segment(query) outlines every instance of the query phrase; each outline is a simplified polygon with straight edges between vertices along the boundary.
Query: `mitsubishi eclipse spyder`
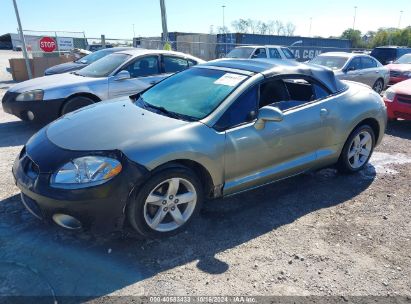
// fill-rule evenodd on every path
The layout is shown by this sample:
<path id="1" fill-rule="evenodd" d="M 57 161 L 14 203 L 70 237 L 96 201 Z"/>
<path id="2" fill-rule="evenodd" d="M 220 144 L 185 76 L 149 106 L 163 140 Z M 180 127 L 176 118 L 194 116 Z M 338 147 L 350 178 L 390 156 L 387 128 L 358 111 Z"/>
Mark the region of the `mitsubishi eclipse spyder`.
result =
<path id="1" fill-rule="evenodd" d="M 338 80 L 330 69 L 315 65 L 276 60 L 222 59 L 195 66 L 172 76 L 136 95 L 94 104 L 65 115 L 42 129 L 29 140 L 15 160 L 12 171 L 17 185 L 21 191 L 22 204 L 37 218 L 55 223 L 66 229 L 121 230 L 128 224 L 142 237 L 153 238 L 175 234 L 185 228 L 195 216 L 204 201 L 235 194 L 304 172 L 335 165 L 341 173 L 355 173 L 366 166 L 375 147 L 381 142 L 386 126 L 386 107 L 381 97 L 367 86 L 358 83 Z"/>

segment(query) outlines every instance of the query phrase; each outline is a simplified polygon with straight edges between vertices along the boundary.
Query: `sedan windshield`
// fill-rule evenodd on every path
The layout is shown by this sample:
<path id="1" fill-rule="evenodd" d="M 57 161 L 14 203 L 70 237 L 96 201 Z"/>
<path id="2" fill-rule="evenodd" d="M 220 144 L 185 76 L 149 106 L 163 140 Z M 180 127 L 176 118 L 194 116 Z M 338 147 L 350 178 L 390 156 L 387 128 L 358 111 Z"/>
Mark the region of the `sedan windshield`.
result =
<path id="1" fill-rule="evenodd" d="M 132 56 L 125 54 L 115 53 L 107 56 L 101 59 L 74 73 L 81 76 L 90 77 L 106 77 L 112 73 L 116 69 L 129 59 Z"/>
<path id="2" fill-rule="evenodd" d="M 236 48 L 229 52 L 226 56 L 226 58 L 245 58 L 245 59 L 250 57 L 255 48 L 253 47 L 247 48 L 249 47 L 243 47 L 239 48 Z"/>
<path id="3" fill-rule="evenodd" d="M 170 117 L 176 117 L 175 113 L 181 117 L 188 117 L 192 120 L 198 120 L 207 116 L 230 94 L 244 81 L 249 77 L 234 73 L 229 73 L 225 71 L 202 68 L 192 68 L 170 77 L 156 85 L 141 95 L 138 105 L 147 108 L 151 108 L 166 115 L 171 113 Z"/>
<path id="4" fill-rule="evenodd" d="M 310 61 L 310 63 L 319 65 L 327 67 L 333 69 L 331 70 L 336 70 L 340 69 L 344 66 L 348 59 L 348 58 L 343 57 L 329 56 L 317 56 L 317 57 Z"/>
<path id="5" fill-rule="evenodd" d="M 411 54 L 408 54 L 401 56 L 399 59 L 394 62 L 396 64 L 411 64 Z"/>
<path id="6" fill-rule="evenodd" d="M 87 55 L 75 61 L 76 63 L 89 64 L 90 64 L 98 60 L 99 59 L 104 57 L 113 52 L 111 51 L 105 50 L 101 50 Z"/>

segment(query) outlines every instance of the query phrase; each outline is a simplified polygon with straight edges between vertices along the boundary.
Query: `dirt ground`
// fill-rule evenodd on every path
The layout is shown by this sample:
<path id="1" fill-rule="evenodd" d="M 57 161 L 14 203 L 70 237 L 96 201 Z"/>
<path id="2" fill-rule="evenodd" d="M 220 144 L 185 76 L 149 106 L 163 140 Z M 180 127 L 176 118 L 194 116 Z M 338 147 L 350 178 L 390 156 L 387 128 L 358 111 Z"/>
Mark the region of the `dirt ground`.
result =
<path id="1" fill-rule="evenodd" d="M 206 203 L 203 211 L 186 232 L 166 240 L 144 241 L 112 235 L 105 237 L 98 237 L 84 233 L 71 233 L 40 222 L 23 208 L 11 172 L 12 163 L 21 148 L 38 127 L 22 122 L 0 110 L 0 295 L 46 295 L 59 297 L 73 295 L 96 297 L 107 295 L 286 295 L 294 296 L 311 295 L 365 296 L 411 295 L 411 184 L 411 122 L 400 121 L 390 124 L 382 144 L 377 148 L 367 169 L 360 173 L 350 176 L 339 175 L 332 168 L 306 174 L 226 199 Z M 0 98 L 10 84 L 10 80 L 3 77 L 0 81 Z"/>

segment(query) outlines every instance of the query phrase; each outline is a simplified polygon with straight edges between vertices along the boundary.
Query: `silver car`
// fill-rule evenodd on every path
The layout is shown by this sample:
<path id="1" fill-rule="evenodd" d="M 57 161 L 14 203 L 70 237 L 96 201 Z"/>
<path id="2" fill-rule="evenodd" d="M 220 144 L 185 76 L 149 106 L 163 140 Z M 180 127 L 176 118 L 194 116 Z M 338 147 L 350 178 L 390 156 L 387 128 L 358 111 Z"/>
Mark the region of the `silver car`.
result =
<path id="1" fill-rule="evenodd" d="M 380 96 L 367 87 L 354 82 L 344 83 L 335 78 L 331 70 L 316 66 L 283 61 L 237 60 L 222 60 L 199 65 L 170 77 L 142 93 L 132 97 L 103 102 L 66 115 L 41 130 L 29 140 L 15 161 L 13 171 L 17 186 L 21 189 L 23 205 L 38 218 L 53 221 L 60 226 L 70 229 L 94 228 L 107 230 L 120 229 L 128 222 L 140 236 L 149 238 L 170 235 L 183 229 L 198 211 L 204 200 L 231 195 L 308 171 L 334 165 L 343 173 L 354 173 L 365 167 L 374 149 L 382 140 L 386 125 L 386 108 Z"/>
<path id="2" fill-rule="evenodd" d="M 389 70 L 374 58 L 365 54 L 338 52 L 331 52 L 327 53 L 324 53 L 311 60 L 310 63 L 327 67 L 332 69 L 339 80 L 349 80 L 363 83 L 369 86 L 378 93 L 380 93 L 385 89 L 389 82 Z"/>
<path id="3" fill-rule="evenodd" d="M 23 120 L 38 121 L 51 121 L 67 113 L 102 100 L 138 93 L 176 72 L 181 71 L 204 61 L 198 58 L 182 53 L 169 51 L 137 49 L 130 49 L 108 55 L 96 61 L 84 68 L 74 72 L 54 75 L 32 79 L 15 85 L 9 89 L 3 97 L 2 104 L 4 111 L 14 115 Z"/>

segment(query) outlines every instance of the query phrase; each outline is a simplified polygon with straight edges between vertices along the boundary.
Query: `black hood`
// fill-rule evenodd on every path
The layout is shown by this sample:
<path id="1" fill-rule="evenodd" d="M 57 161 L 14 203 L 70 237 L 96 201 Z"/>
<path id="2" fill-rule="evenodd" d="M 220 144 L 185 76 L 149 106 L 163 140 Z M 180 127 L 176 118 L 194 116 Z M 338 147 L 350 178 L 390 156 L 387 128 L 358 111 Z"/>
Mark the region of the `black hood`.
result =
<path id="1" fill-rule="evenodd" d="M 53 66 L 45 70 L 45 75 L 59 74 L 74 71 L 79 70 L 87 66 L 88 64 L 79 63 L 75 62 L 69 62 L 65 63 Z"/>

